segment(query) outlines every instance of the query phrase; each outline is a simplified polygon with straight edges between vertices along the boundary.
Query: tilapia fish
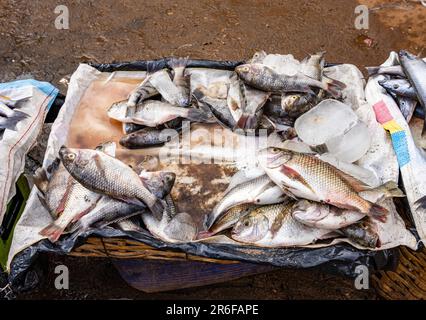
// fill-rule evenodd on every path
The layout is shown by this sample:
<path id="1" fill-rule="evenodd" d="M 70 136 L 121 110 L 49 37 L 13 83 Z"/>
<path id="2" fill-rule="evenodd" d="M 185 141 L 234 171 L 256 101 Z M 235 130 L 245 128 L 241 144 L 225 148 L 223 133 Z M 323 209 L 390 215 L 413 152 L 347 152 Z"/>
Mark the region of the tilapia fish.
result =
<path id="1" fill-rule="evenodd" d="M 207 233 L 209 237 L 210 236 L 232 227 L 235 223 L 253 210 L 259 206 L 251 204 L 242 204 L 233 207 L 227 211 L 217 219 Z"/>
<path id="2" fill-rule="evenodd" d="M 73 231 L 78 230 L 82 232 L 95 225 L 98 228 L 102 228 L 113 223 L 115 223 L 141 213 L 145 209 L 140 205 L 130 204 L 107 196 L 103 196 L 96 205 L 96 207 L 86 215 L 76 222 L 73 227 Z M 141 178 L 146 188 L 156 196 L 161 199 L 165 198 L 170 193 L 174 183 L 176 175 L 171 172 L 141 172 Z"/>
<path id="3" fill-rule="evenodd" d="M 70 174 L 79 182 L 89 189 L 99 193 L 104 194 L 123 201 L 140 205 L 141 202 L 147 205 L 155 216 L 161 218 L 164 208 L 162 202 L 145 187 L 137 173 L 124 163 L 100 151 L 87 149 L 74 149 L 63 147 L 58 151 L 63 164 Z"/>
<path id="4" fill-rule="evenodd" d="M 361 212 L 369 215 L 384 222 L 388 213 L 387 209 L 379 205 L 370 202 L 362 198 L 358 193 L 369 189 L 369 187 L 352 177 L 346 174 L 329 164 L 313 156 L 299 153 L 283 149 L 271 147 L 260 151 L 258 159 L 260 164 L 265 170 L 269 177 L 287 193 L 295 197 L 330 204 L 343 209 L 353 210 Z"/>
<path id="5" fill-rule="evenodd" d="M 183 107 L 187 106 L 189 103 L 189 95 L 186 94 L 186 92 L 182 91 L 182 87 L 178 87 L 171 79 L 169 73 L 167 69 L 162 69 L 150 75 L 149 81 L 151 84 L 161 95 L 167 102 L 173 105 Z"/>
<path id="6" fill-rule="evenodd" d="M 424 110 L 426 111 L 426 62 L 419 58 L 407 52 L 408 51 L 401 50 L 399 53 L 399 59 L 405 74 L 406 74 L 411 84 L 414 88 L 417 94 L 417 97 Z M 423 127 L 422 137 L 426 137 L 426 120 Z"/>
<path id="7" fill-rule="evenodd" d="M 272 182 L 272 181 L 266 174 L 259 177 L 240 184 L 229 190 L 206 217 L 205 222 L 205 226 L 207 230 L 211 227 L 216 220 L 226 211 L 232 207 L 244 203 L 257 204 L 259 205 L 277 203 L 284 200 L 284 194 L 282 190 Z"/>
<path id="8" fill-rule="evenodd" d="M 307 200 L 301 200 L 296 203 L 293 210 L 293 218 L 307 226 L 332 230 L 336 230 L 350 225 L 364 218 L 365 214 L 358 211 L 341 209 L 333 206 L 316 202 L 312 202 Z"/>
<path id="9" fill-rule="evenodd" d="M 384 88 L 388 91 L 393 93 L 397 95 L 407 97 L 413 99 L 417 99 L 416 91 L 415 90 L 411 85 L 409 81 L 404 79 L 385 79 L 383 80 L 379 80 L 378 83 Z"/>
<path id="10" fill-rule="evenodd" d="M 235 70 L 243 81 L 249 85 L 260 90 L 276 93 L 291 92 L 301 92 L 314 93 L 311 88 L 319 88 L 328 91 L 334 96 L 338 97 L 340 96 L 339 89 L 344 88 L 344 84 L 336 80 L 328 79 L 324 82 L 313 79 L 300 72 L 293 75 L 279 74 L 267 66 L 260 64 L 246 64 L 237 67 Z"/>
<path id="11" fill-rule="evenodd" d="M 267 247 L 279 247 L 290 246 L 307 245 L 313 243 L 329 234 L 330 230 L 308 227 L 297 221 L 292 217 L 292 213 L 294 202 L 275 204 L 256 208 L 237 222 L 232 231 L 232 238 L 237 241 Z"/>
<path id="12" fill-rule="evenodd" d="M 151 83 L 149 81 L 149 74 L 142 82 L 142 83 L 133 90 L 130 94 L 128 99 L 127 104 L 130 107 L 135 107 L 137 103 L 159 94 L 155 87 L 153 87 Z"/>
<path id="13" fill-rule="evenodd" d="M 120 139 L 119 144 L 129 149 L 136 149 L 145 148 L 158 145 L 161 145 L 172 140 L 172 138 L 179 134 L 176 130 L 170 129 L 159 129 L 148 127 L 128 134 Z"/>

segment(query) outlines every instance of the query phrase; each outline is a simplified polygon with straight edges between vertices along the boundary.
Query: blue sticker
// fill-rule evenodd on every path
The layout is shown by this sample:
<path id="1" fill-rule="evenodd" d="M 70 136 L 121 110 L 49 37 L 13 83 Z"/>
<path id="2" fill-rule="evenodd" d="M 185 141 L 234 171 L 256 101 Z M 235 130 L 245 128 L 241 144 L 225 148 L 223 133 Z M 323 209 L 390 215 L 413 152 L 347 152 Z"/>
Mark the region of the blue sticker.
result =
<path id="1" fill-rule="evenodd" d="M 409 155 L 407 143 L 405 131 L 397 131 L 399 132 L 392 133 L 391 136 L 393 146 L 395 153 L 396 153 L 398 162 L 400 167 L 402 167 L 410 162 L 410 155 Z"/>

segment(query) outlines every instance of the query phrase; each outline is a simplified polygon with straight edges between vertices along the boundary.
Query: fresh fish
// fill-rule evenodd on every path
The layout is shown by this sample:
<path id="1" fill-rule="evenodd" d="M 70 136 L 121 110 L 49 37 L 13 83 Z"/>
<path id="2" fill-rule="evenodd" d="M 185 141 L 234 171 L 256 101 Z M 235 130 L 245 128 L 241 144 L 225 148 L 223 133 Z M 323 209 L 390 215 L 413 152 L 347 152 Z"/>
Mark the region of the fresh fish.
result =
<path id="1" fill-rule="evenodd" d="M 127 135 L 128 134 L 135 132 L 144 128 L 145 128 L 145 126 L 139 125 L 132 123 L 122 123 L 123 133 Z"/>
<path id="2" fill-rule="evenodd" d="M 211 98 L 203 94 L 203 89 L 198 88 L 193 91 L 193 95 L 195 99 L 199 102 L 199 104 L 207 106 L 219 124 L 228 129 L 233 130 L 236 128 L 236 122 L 232 115 L 231 111 L 228 107 L 227 100 Z"/>
<path id="3" fill-rule="evenodd" d="M 167 69 L 162 69 L 150 75 L 149 81 L 153 87 L 157 90 L 166 101 L 172 105 L 183 107 L 187 106 L 189 102 L 189 97 L 179 88 L 177 86 L 171 79 L 169 73 Z"/>
<path id="4" fill-rule="evenodd" d="M 129 203 L 141 204 L 141 202 L 147 205 L 155 216 L 159 218 L 161 217 L 164 207 L 161 201 L 144 186 L 139 176 L 126 164 L 100 151 L 87 149 L 74 149 L 63 146 L 59 152 L 60 157 L 65 167 L 72 176 L 79 182 L 89 189 Z"/>
<path id="5" fill-rule="evenodd" d="M 216 234 L 222 231 L 232 227 L 235 223 L 253 210 L 259 206 L 251 204 L 242 204 L 233 207 L 227 211 L 221 216 L 216 220 L 209 230 L 208 233 L 209 236 Z"/>
<path id="6" fill-rule="evenodd" d="M 149 81 L 150 75 L 148 75 L 142 82 L 142 83 L 135 88 L 130 94 L 128 99 L 127 104 L 130 107 L 134 107 L 140 102 L 154 96 L 159 94 L 159 93 L 156 88 L 152 86 L 152 85 Z"/>
<path id="7" fill-rule="evenodd" d="M 422 106 L 425 111 L 426 109 L 426 62 L 419 58 L 407 52 L 408 51 L 401 50 L 399 53 L 399 59 L 405 74 L 406 74 L 411 84 L 416 91 L 418 100 Z M 422 137 L 426 137 L 426 120 L 423 127 Z"/>
<path id="8" fill-rule="evenodd" d="M 154 100 L 146 100 L 141 104 L 137 105 L 134 115 L 131 119 L 131 122 L 147 126 L 154 127 L 180 117 L 188 119 L 195 122 L 204 122 L 208 120 L 208 116 L 204 114 L 202 110 L 197 109 L 193 108 L 187 108 L 177 107 L 165 102 Z"/>
<path id="9" fill-rule="evenodd" d="M 409 123 L 413 115 L 417 105 L 418 101 L 415 99 L 408 98 L 406 97 L 398 96 L 396 99 L 401 112 L 408 123 Z"/>
<path id="10" fill-rule="evenodd" d="M 256 166 L 245 169 L 246 170 L 241 170 L 235 173 L 231 178 L 227 188 L 224 193 L 226 194 L 228 191 L 241 184 L 251 180 L 259 177 L 265 175 L 265 171 L 260 167 L 259 166 Z"/>
<path id="11" fill-rule="evenodd" d="M 289 117 L 296 118 L 313 108 L 319 101 L 318 97 L 314 94 L 307 93 L 303 94 L 297 93 L 291 94 L 283 95 L 281 102 L 281 106 L 284 111 Z"/>
<path id="12" fill-rule="evenodd" d="M 179 213 L 174 216 L 171 216 L 166 209 L 161 220 L 161 221 L 156 220 L 153 216 L 148 213 L 142 213 L 142 219 L 146 227 L 150 232 L 153 236 L 166 242 L 177 243 L 185 242 L 189 242 L 195 240 L 197 233 L 197 228 L 191 216 L 187 212 Z"/>
<path id="13" fill-rule="evenodd" d="M 369 189 L 370 188 L 358 180 L 346 174 L 329 164 L 319 159 L 314 156 L 295 152 L 283 149 L 271 147 L 260 151 L 258 159 L 260 164 L 265 170 L 269 177 L 287 193 L 295 197 L 330 204 L 343 209 L 354 210 L 367 214 L 383 222 L 386 221 L 388 210 L 381 206 L 370 202 L 362 198 L 358 193 Z"/>
<path id="14" fill-rule="evenodd" d="M 226 211 L 232 207 L 241 204 L 247 203 L 260 205 L 263 204 L 271 204 L 280 202 L 284 200 L 284 194 L 282 190 L 274 184 L 270 178 L 266 175 L 261 176 L 238 185 L 227 192 L 208 215 L 206 215 L 205 224 L 206 229 L 209 229 L 218 218 Z"/>
<path id="15" fill-rule="evenodd" d="M 377 231 L 377 226 L 369 219 L 367 218 L 359 222 L 346 227 L 340 230 L 343 234 L 345 236 L 354 242 L 359 244 L 362 246 L 369 248 L 377 248 L 381 246 L 380 240 Z"/>
<path id="16" fill-rule="evenodd" d="M 388 91 L 393 93 L 397 95 L 407 97 L 413 99 L 417 99 L 416 91 L 415 90 L 411 85 L 409 81 L 404 79 L 385 79 L 383 80 L 379 80 L 378 83 L 384 88 Z"/>
<path id="17" fill-rule="evenodd" d="M 293 75 L 279 74 L 267 66 L 260 64 L 246 64 L 237 67 L 235 70 L 243 81 L 247 84 L 257 89 L 273 93 L 294 92 L 302 92 L 313 93 L 312 88 L 319 88 L 328 91 L 334 96 L 338 97 L 340 96 L 339 89 L 345 88 L 345 85 L 337 80 L 327 79 L 323 82 L 311 78 L 300 72 Z"/>
<path id="18" fill-rule="evenodd" d="M 369 76 L 372 76 L 378 74 L 382 74 L 393 75 L 403 77 L 405 78 L 406 76 L 401 66 L 399 65 L 395 65 L 397 66 L 389 66 L 383 67 L 385 66 L 366 67 Z"/>
<path id="19" fill-rule="evenodd" d="M 326 51 L 322 51 L 317 53 L 313 54 L 301 61 L 301 72 L 307 76 L 316 80 L 321 81 L 322 79 L 323 70 L 325 63 L 324 56 Z"/>
<path id="20" fill-rule="evenodd" d="M 232 238 L 237 241 L 267 247 L 273 247 L 296 246 L 307 245 L 325 237 L 330 233 L 330 231 L 321 229 L 308 227 L 292 218 L 292 213 L 294 202 L 289 202 L 259 207 L 253 210 L 237 222 L 232 231 Z"/>
<path id="21" fill-rule="evenodd" d="M 46 170 L 40 167 L 35 173 L 33 179 L 34 183 L 44 196 L 41 200 L 48 210 L 52 217 L 56 219 L 64 210 L 65 206 L 65 201 L 67 196 L 68 190 L 71 185 L 73 179 L 58 158 L 52 164 L 48 169 L 50 172 L 50 179 L 48 179 Z"/>
<path id="22" fill-rule="evenodd" d="M 94 208 L 102 195 L 87 189 L 75 180 L 72 180 L 71 185 L 69 188 L 68 193 L 64 201 L 64 209 L 60 216 L 52 223 L 39 232 L 42 236 L 48 237 L 51 242 L 56 242 L 70 223 L 75 222 L 92 210 Z"/>
<path id="23" fill-rule="evenodd" d="M 365 214 L 358 211 L 341 209 L 333 206 L 316 202 L 312 202 L 307 200 L 301 200 L 296 203 L 293 209 L 293 218 L 307 226 L 325 229 L 334 230 L 340 229 L 352 224 L 364 218 Z"/>
<path id="24" fill-rule="evenodd" d="M 145 148 L 149 147 L 163 144 L 172 140 L 172 138 L 179 134 L 176 130 L 170 129 L 159 129 L 148 127 L 129 134 L 121 138 L 119 144 L 129 149 L 136 149 Z"/>
<path id="25" fill-rule="evenodd" d="M 173 82 L 181 93 L 182 97 L 186 98 L 186 102 L 182 102 L 182 106 L 186 106 L 190 104 L 190 90 L 188 80 L 185 74 L 185 69 L 188 63 L 188 57 L 184 58 L 173 58 L 169 61 L 169 65 L 173 70 L 174 75 Z"/>

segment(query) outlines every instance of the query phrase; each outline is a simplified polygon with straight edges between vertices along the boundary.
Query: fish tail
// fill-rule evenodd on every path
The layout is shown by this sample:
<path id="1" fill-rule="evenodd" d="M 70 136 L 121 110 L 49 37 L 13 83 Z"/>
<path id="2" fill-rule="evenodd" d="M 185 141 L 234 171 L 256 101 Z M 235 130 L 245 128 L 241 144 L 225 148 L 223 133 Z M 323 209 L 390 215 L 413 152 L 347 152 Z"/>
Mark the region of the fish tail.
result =
<path id="1" fill-rule="evenodd" d="M 215 217 L 213 213 L 211 212 L 212 213 L 208 213 L 205 217 L 204 222 L 204 226 L 206 230 L 209 230 L 213 224 L 215 220 Z"/>
<path id="2" fill-rule="evenodd" d="M 366 67 L 366 69 L 368 73 L 369 77 L 370 76 L 374 75 L 378 73 L 380 69 L 381 68 L 377 66 L 375 67 Z"/>
<path id="3" fill-rule="evenodd" d="M 16 131 L 16 127 L 17 123 L 30 116 L 22 111 L 14 110 L 13 115 L 10 117 L 8 117 L 6 123 L 2 125 L 2 129 L 3 128 Z"/>
<path id="4" fill-rule="evenodd" d="M 186 118 L 187 118 L 192 121 L 197 122 L 208 122 L 210 119 L 209 115 L 206 114 L 206 113 L 199 109 L 192 108 L 188 108 L 187 110 L 187 114 Z"/>
<path id="5" fill-rule="evenodd" d="M 346 88 L 346 86 L 343 82 L 323 76 L 326 80 L 325 83 L 325 87 L 324 89 L 330 93 L 333 97 L 338 98 L 341 96 L 341 90 L 345 88 Z"/>
<path id="6" fill-rule="evenodd" d="M 169 67 L 173 69 L 180 68 L 184 68 L 186 67 L 188 63 L 188 58 L 190 57 L 183 57 L 185 58 L 179 57 L 172 57 L 169 61 L 168 63 Z"/>
<path id="7" fill-rule="evenodd" d="M 65 229 L 58 225 L 53 222 L 39 232 L 40 235 L 47 237 L 53 243 L 57 241 L 60 237 L 64 231 Z"/>
<path id="8" fill-rule="evenodd" d="M 386 198 L 399 197 L 405 197 L 405 195 L 401 189 L 399 189 L 397 184 L 396 183 L 392 181 L 389 181 L 387 182 L 381 186 L 375 188 L 375 190 L 382 191 L 384 194 Z"/>
<path id="9" fill-rule="evenodd" d="M 164 210 L 164 206 L 161 200 L 160 199 L 156 199 L 156 201 L 150 206 L 149 207 L 153 215 L 157 220 L 161 221 L 163 214 Z"/>
<path id="10" fill-rule="evenodd" d="M 368 213 L 371 217 L 382 222 L 386 222 L 389 211 L 385 208 L 381 206 L 376 204 L 372 204 Z"/>
<path id="11" fill-rule="evenodd" d="M 199 232 L 198 233 L 196 239 L 198 240 L 207 238 L 212 236 L 216 233 L 208 231 L 201 231 Z"/>

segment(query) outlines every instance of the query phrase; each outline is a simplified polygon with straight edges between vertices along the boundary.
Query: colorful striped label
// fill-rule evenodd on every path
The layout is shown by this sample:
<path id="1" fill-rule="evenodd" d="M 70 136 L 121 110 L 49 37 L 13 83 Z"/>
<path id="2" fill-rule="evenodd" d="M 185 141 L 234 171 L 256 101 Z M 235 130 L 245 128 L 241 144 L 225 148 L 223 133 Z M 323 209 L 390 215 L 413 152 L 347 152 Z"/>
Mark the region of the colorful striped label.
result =
<path id="1" fill-rule="evenodd" d="M 393 118 L 387 106 L 383 100 L 382 100 L 373 105 L 373 109 L 375 113 L 377 121 L 382 125 L 384 129 L 390 132 L 393 146 L 395 152 L 397 156 L 398 163 L 401 168 L 410 162 L 410 157 L 408 149 L 406 134 L 404 130 Z"/>

